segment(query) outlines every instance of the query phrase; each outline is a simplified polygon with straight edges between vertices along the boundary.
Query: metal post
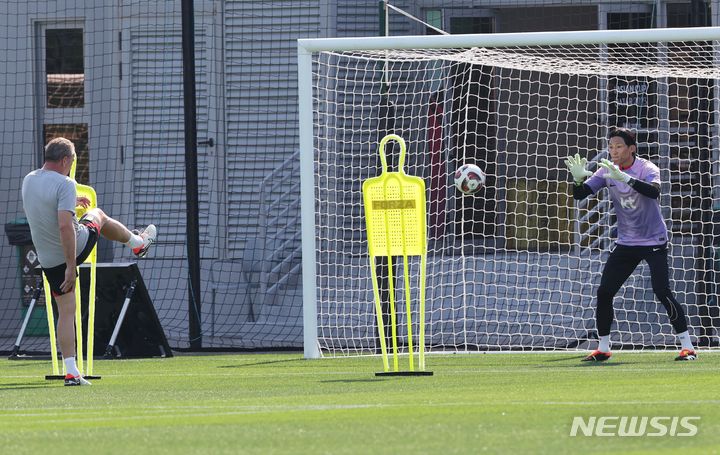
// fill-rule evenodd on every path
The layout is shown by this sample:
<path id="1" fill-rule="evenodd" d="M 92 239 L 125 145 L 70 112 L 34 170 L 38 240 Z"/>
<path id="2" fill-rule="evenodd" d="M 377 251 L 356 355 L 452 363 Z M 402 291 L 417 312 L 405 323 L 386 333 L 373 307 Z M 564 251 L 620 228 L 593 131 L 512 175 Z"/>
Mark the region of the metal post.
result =
<path id="1" fill-rule="evenodd" d="M 112 334 L 105 351 L 104 356 L 106 359 L 110 359 L 114 357 L 113 352 L 115 349 L 115 344 L 132 298 L 137 284 L 136 280 L 133 280 L 128 288 L 124 302 L 117 320 Z"/>
<path id="2" fill-rule="evenodd" d="M 41 291 L 40 285 L 38 285 L 35 290 L 28 308 L 20 330 L 10 356 L 9 359 L 13 359 L 18 357 L 20 345 L 25 333 L 27 326 L 32 314 L 35 307 L 36 302 L 40 295 Z"/>
<path id="3" fill-rule="evenodd" d="M 379 0 L 378 5 L 379 29 L 379 36 L 387 36 L 387 11 L 386 0 Z"/>
<path id="4" fill-rule="evenodd" d="M 184 106 L 185 147 L 186 189 L 187 207 L 187 246 L 189 277 L 188 286 L 189 302 L 188 300 L 189 341 L 191 350 L 197 350 L 202 349 L 200 284 L 199 218 L 197 155 L 196 93 L 195 80 L 194 9 L 193 0 L 182 0 L 182 42 L 183 64 Z"/>

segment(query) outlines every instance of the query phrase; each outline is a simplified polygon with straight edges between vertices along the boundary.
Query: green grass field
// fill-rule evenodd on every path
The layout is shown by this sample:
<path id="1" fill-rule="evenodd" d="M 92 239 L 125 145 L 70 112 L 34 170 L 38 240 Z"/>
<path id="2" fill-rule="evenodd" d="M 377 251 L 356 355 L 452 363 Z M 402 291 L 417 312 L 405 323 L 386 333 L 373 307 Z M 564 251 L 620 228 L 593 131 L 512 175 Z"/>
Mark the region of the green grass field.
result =
<path id="1" fill-rule="evenodd" d="M 649 453 L 716 454 L 720 449 L 720 353 L 704 353 L 698 362 L 672 362 L 674 353 L 617 353 L 609 364 L 581 364 L 579 354 L 510 354 L 429 356 L 427 362 L 435 376 L 376 378 L 373 373 L 381 368 L 380 358 L 303 360 L 300 354 L 208 355 L 146 360 L 96 361 L 94 373 L 104 376 L 91 387 L 63 387 L 61 382 L 43 380 L 50 369 L 49 361 L 0 361 L 0 446 L 4 454 L 83 453 L 99 454 L 192 453 L 220 454 L 325 453 L 329 454 L 420 453 L 444 454 L 458 453 Z M 593 437 L 569 435 L 573 416 L 701 416 L 696 437 Z"/>

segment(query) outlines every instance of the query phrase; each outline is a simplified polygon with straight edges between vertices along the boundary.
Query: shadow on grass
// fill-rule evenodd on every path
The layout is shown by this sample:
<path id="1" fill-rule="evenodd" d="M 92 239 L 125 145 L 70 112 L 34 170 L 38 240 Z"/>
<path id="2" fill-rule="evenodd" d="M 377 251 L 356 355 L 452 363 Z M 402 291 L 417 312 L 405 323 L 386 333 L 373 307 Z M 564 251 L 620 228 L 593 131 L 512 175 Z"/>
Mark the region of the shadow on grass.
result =
<path id="1" fill-rule="evenodd" d="M 553 365 L 553 367 L 583 368 L 589 368 L 596 367 L 600 368 L 631 364 L 635 363 L 633 362 L 610 361 L 610 362 L 605 361 L 601 362 L 593 361 L 581 361 L 587 356 L 583 354 L 578 356 L 571 356 L 554 359 L 549 359 L 544 361 L 545 364 L 549 363 L 566 362 L 568 364 Z M 536 367 L 543 368 L 543 364 Z"/>
<path id="2" fill-rule="evenodd" d="M 614 361 L 608 362 L 586 361 L 582 361 L 585 355 L 580 356 L 575 356 L 558 359 L 545 360 L 540 364 L 534 364 L 536 368 L 542 369 L 547 367 L 558 368 L 601 368 L 625 365 L 631 365 L 636 362 L 630 362 Z M 556 362 L 566 362 L 559 364 Z M 554 364 L 552 365 L 544 365 L 546 364 Z"/>
<path id="3" fill-rule="evenodd" d="M 33 389 L 37 389 L 48 388 L 52 386 L 52 384 L 44 384 L 40 385 L 40 384 L 35 385 L 24 383 L 16 383 L 18 384 L 12 383 L 14 384 L 0 384 L 0 391 L 11 390 Z"/>
<path id="4" fill-rule="evenodd" d="M 9 361 L 11 362 L 7 362 L 5 366 L 9 368 L 18 367 L 23 367 L 34 366 L 38 365 L 38 362 L 30 362 L 20 361 L 22 362 L 16 361 Z"/>
<path id="5" fill-rule="evenodd" d="M 282 363 L 284 364 L 294 362 L 300 362 L 306 360 L 302 358 L 297 359 L 292 359 L 276 360 L 260 362 L 246 363 L 239 364 L 235 365 L 225 365 L 219 366 L 216 368 L 240 368 L 254 366 L 274 364 Z"/>
<path id="6" fill-rule="evenodd" d="M 366 378 L 364 379 L 342 379 L 328 380 L 318 381 L 321 383 L 359 383 L 363 382 L 367 383 L 382 382 L 388 379 L 386 378 Z"/>
<path id="7" fill-rule="evenodd" d="M 583 355 L 573 356 L 563 356 L 559 358 L 555 358 L 546 360 L 543 362 L 548 363 L 563 362 L 574 361 L 578 361 L 586 357 L 586 355 L 582 354 Z"/>
<path id="8" fill-rule="evenodd" d="M 568 365 L 568 367 L 585 368 L 606 368 L 625 365 L 630 365 L 634 362 L 613 362 L 609 363 L 605 362 L 581 362 L 575 365 Z"/>

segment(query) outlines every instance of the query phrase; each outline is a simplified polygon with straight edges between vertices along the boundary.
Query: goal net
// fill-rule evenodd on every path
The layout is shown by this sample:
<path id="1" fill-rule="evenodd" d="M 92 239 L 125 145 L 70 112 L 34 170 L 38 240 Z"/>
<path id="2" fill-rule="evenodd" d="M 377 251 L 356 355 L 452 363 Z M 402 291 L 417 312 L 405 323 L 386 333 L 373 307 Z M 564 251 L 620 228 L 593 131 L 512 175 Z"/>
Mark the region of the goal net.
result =
<path id="1" fill-rule="evenodd" d="M 616 236 L 614 209 L 604 190 L 580 202 L 574 201 L 564 158 L 577 153 L 589 159 L 591 172 L 607 154 L 607 134 L 613 126 L 629 127 L 638 133 L 638 154 L 661 168 L 662 186 L 660 202 L 671 238 L 669 263 L 672 288 L 686 309 L 693 341 L 706 346 L 717 340 L 718 304 L 716 300 L 718 219 L 718 81 L 720 77 L 718 32 L 709 28 L 623 31 L 327 40 L 300 40 L 301 164 L 307 172 L 303 185 L 306 356 L 374 354 L 379 348 L 361 190 L 362 181 L 380 173 L 377 149 L 380 138 L 393 132 L 408 141 L 406 172 L 426 181 L 428 242 L 426 305 L 426 349 L 430 351 L 557 350 L 594 348 L 596 292 L 604 264 Z M 614 299 L 615 315 L 611 338 L 614 349 L 674 349 L 677 343 L 665 310 L 653 295 L 648 266 L 642 262 Z M 462 195 L 453 185 L 453 172 L 464 163 L 478 164 L 487 174 L 487 186 L 474 196 Z M 402 272 L 394 270 L 400 344 L 407 345 Z M 413 306 L 416 302 L 419 264 L 411 266 Z M 376 264 L 381 286 L 387 288 L 388 269 Z M 397 149 L 387 147 L 389 167 L 397 166 Z M 388 290 L 380 294 L 386 308 Z"/>

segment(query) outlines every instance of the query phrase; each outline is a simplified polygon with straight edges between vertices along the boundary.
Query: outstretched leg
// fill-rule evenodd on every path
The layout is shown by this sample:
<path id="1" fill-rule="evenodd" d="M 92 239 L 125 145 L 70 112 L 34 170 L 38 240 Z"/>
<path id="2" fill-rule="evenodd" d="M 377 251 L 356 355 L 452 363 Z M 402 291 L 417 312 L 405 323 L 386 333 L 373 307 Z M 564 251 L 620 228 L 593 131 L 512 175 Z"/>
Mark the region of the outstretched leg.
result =
<path id="1" fill-rule="evenodd" d="M 107 239 L 127 244 L 132 238 L 132 233 L 127 227 L 118 221 L 110 217 L 98 208 L 92 208 L 81 219 L 93 222 L 98 226 L 100 234 Z"/>
<path id="2" fill-rule="evenodd" d="M 86 213 L 82 218 L 83 223 L 91 222 L 97 226 L 100 235 L 110 240 L 122 243 L 130 247 L 135 255 L 142 257 L 146 255 L 149 248 L 155 241 L 157 233 L 154 225 L 149 225 L 143 232 L 139 233 L 131 231 L 122 223 L 110 217 L 98 208 L 93 208 Z"/>

